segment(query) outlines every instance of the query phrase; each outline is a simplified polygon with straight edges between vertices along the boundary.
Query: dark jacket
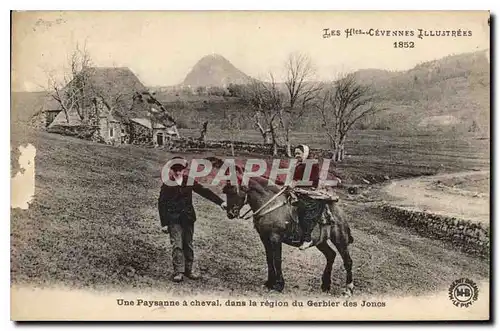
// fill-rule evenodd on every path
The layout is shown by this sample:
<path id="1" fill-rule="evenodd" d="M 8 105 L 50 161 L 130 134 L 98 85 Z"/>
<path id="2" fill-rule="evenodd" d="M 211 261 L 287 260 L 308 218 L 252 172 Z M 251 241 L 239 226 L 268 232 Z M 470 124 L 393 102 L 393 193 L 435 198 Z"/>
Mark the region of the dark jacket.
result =
<path id="1" fill-rule="evenodd" d="M 216 204 L 221 205 L 224 200 L 207 188 L 195 180 L 193 184 L 188 186 L 187 183 L 188 177 L 184 175 L 182 185 L 178 186 L 168 186 L 165 184 L 162 185 L 158 201 L 158 205 L 160 216 L 161 225 L 164 226 L 183 220 L 195 222 L 196 220 L 196 214 L 192 202 L 192 193 L 193 191 Z"/>

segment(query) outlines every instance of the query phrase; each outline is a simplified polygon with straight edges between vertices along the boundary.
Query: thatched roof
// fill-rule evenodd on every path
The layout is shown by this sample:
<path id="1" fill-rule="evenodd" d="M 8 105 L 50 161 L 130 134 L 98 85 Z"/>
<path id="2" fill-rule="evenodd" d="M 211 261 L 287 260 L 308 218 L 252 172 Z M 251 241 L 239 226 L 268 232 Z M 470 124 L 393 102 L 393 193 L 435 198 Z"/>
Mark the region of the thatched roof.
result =
<path id="1" fill-rule="evenodd" d="M 129 122 L 132 118 L 146 119 L 144 120 L 152 119 L 154 122 L 161 123 L 167 127 L 171 127 L 175 125 L 175 121 L 170 115 L 163 105 L 153 96 L 130 69 L 125 67 L 91 67 L 86 69 L 82 73 L 86 79 L 84 91 L 85 99 L 83 103 L 86 107 L 92 107 L 92 103 L 97 99 L 105 103 L 106 107 L 111 110 L 111 114 L 105 115 L 124 122 Z M 80 121 L 75 111 L 70 111 L 70 123 L 66 125 L 77 125 Z M 64 125 L 65 119 L 64 111 L 56 117 L 58 124 Z M 64 88 L 69 89 L 79 82 L 76 78 Z"/>
<path id="2" fill-rule="evenodd" d="M 141 125 L 149 129 L 164 129 L 167 128 L 163 125 L 159 123 L 153 122 L 150 119 L 146 118 L 132 118 L 131 121 Z"/>
<path id="3" fill-rule="evenodd" d="M 89 72 L 89 76 L 92 84 L 105 93 L 111 95 L 123 93 L 132 94 L 136 91 L 145 91 L 146 87 L 142 84 L 135 74 L 127 67 L 92 67 L 87 69 Z"/>
<path id="4" fill-rule="evenodd" d="M 112 111 L 112 117 L 116 117 L 120 118 L 125 117 L 132 106 L 134 93 L 143 92 L 146 88 L 129 68 L 125 67 L 91 67 L 84 70 L 81 74 L 86 76 L 86 82 L 84 90 L 85 97 L 83 103 L 85 107 L 92 107 L 93 100 L 96 98 L 104 102 Z M 68 113 L 70 119 L 70 123 L 66 122 L 65 116 L 64 112 L 59 113 L 55 119 L 53 124 L 68 125 L 80 125 L 81 122 L 77 113 L 73 110 L 69 110 Z M 76 84 L 76 77 L 66 85 L 62 92 L 71 88 Z M 45 107 L 53 108 L 52 104 Z"/>
<path id="5" fill-rule="evenodd" d="M 88 95 L 97 94 L 103 97 L 110 107 L 120 112 L 126 111 L 131 108 L 133 95 L 138 92 L 142 92 L 147 90 L 134 73 L 128 67 L 92 67 L 87 69 L 87 76 L 93 91 Z"/>
<path id="6" fill-rule="evenodd" d="M 135 93 L 133 100 L 133 104 L 131 108 L 128 113 L 130 117 L 142 118 L 146 117 L 149 118 L 153 118 L 156 122 L 160 122 L 167 127 L 171 127 L 177 124 L 176 123 L 174 118 L 171 115 L 161 102 L 160 102 L 155 98 L 154 94 L 147 92 L 143 92 L 141 93 Z"/>
<path id="7" fill-rule="evenodd" d="M 81 121 L 80 117 L 76 111 L 77 110 L 72 110 L 72 109 L 68 111 L 68 116 L 69 122 L 67 121 L 65 112 L 64 111 L 60 111 L 49 126 L 49 128 L 56 126 L 62 125 L 63 126 L 78 126 L 82 125 L 82 121 Z"/>
<path id="8" fill-rule="evenodd" d="M 38 124 L 41 120 L 45 118 L 45 113 L 52 112 L 57 113 L 61 111 L 62 109 L 59 103 L 53 97 L 49 95 L 45 95 L 45 92 L 39 96 L 38 100 L 35 100 L 33 107 L 35 111 L 31 116 L 30 121 L 33 124 Z"/>

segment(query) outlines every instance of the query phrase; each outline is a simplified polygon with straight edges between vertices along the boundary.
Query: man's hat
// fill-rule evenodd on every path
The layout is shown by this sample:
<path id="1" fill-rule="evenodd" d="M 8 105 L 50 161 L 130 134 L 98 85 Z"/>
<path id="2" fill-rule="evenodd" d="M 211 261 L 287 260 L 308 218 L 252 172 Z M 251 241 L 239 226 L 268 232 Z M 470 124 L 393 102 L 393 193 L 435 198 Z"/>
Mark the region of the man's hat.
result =
<path id="1" fill-rule="evenodd" d="M 180 156 L 175 156 L 168 162 L 172 164 L 171 167 L 171 169 L 175 171 L 176 170 L 181 170 L 187 168 L 188 163 L 186 159 Z"/>

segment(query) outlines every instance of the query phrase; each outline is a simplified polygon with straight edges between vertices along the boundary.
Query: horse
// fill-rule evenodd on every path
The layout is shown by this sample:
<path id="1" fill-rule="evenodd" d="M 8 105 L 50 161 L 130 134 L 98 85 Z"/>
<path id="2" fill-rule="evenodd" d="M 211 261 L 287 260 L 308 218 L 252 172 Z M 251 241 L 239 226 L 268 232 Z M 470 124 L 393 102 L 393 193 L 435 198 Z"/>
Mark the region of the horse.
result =
<path id="1" fill-rule="evenodd" d="M 263 284 L 267 289 L 277 292 L 283 292 L 285 282 L 282 272 L 282 244 L 298 247 L 301 243 L 293 238 L 301 238 L 302 232 L 297 220 L 298 214 L 297 207 L 287 203 L 287 197 L 280 193 L 281 189 L 276 185 L 270 184 L 267 178 L 260 176 L 249 178 L 247 185 L 243 185 L 240 180 L 236 186 L 228 180 L 223 188 L 223 192 L 226 196 L 227 210 L 227 218 L 232 219 L 238 217 L 243 206 L 248 204 L 253 212 L 253 220 L 254 226 L 264 246 L 268 271 L 267 281 Z M 336 203 L 329 203 L 330 210 L 335 216 L 336 221 L 331 224 L 316 224 L 312 233 L 313 244 L 326 257 L 326 264 L 322 276 L 321 290 L 328 293 L 331 289 L 331 275 L 336 253 L 328 243 L 328 239 L 334 244 L 342 258 L 346 274 L 346 285 L 342 294 L 345 298 L 352 296 L 354 289 L 352 271 L 352 260 L 347 246 L 354 242 L 348 224 L 344 221 L 343 212 Z M 214 166 L 220 168 L 223 161 L 215 157 L 208 157 Z M 244 171 L 237 165 L 236 170 L 240 179 Z M 268 212 L 259 213 L 263 207 L 269 207 Z M 266 206 L 269 201 L 274 198 L 273 202 Z"/>

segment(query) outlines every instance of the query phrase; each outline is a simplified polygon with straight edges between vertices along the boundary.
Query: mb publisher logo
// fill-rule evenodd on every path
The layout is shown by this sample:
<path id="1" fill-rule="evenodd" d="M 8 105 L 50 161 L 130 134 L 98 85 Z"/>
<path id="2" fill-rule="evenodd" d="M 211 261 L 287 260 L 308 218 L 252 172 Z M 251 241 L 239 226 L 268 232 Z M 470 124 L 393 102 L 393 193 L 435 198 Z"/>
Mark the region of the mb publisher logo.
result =
<path id="1" fill-rule="evenodd" d="M 449 289 L 449 297 L 453 304 L 458 307 L 469 307 L 473 302 L 477 300 L 478 294 L 478 288 L 476 284 L 471 280 L 466 278 L 462 278 L 457 280 L 452 283 Z"/>
<path id="2" fill-rule="evenodd" d="M 464 284 L 459 286 L 455 289 L 455 297 L 460 301 L 466 301 L 470 300 L 472 292 L 473 292 L 472 288 L 468 285 Z"/>

